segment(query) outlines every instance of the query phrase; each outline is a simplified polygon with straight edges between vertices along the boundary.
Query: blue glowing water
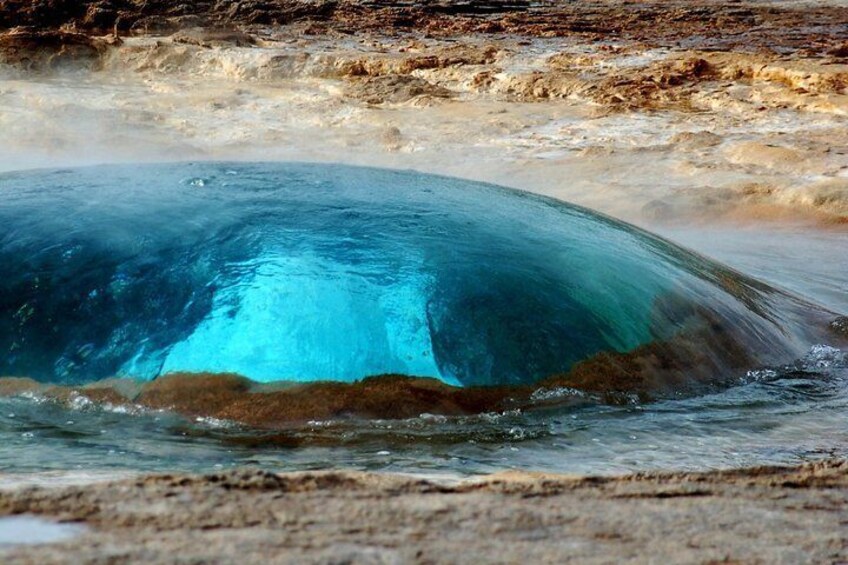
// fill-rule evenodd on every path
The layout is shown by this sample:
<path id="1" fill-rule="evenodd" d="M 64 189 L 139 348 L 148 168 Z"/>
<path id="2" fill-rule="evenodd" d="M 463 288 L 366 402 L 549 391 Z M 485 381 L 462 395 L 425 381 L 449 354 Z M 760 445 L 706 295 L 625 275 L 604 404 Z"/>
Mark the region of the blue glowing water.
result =
<path id="1" fill-rule="evenodd" d="M 705 331 L 704 358 L 722 360 L 726 340 L 710 340 L 715 333 L 741 343 L 754 364 L 772 364 L 796 358 L 816 342 L 815 308 L 628 225 L 561 202 L 495 186 L 407 172 L 324 165 L 205 163 L 133 166 L 113 166 L 5 174 L 0 181 L 0 374 L 29 376 L 45 382 L 81 383 L 116 375 L 150 378 L 176 371 L 235 372 L 259 381 L 355 380 L 368 375 L 391 373 L 436 377 L 455 385 L 526 384 L 570 369 L 577 363 L 601 352 L 626 352 L 698 327 Z"/>

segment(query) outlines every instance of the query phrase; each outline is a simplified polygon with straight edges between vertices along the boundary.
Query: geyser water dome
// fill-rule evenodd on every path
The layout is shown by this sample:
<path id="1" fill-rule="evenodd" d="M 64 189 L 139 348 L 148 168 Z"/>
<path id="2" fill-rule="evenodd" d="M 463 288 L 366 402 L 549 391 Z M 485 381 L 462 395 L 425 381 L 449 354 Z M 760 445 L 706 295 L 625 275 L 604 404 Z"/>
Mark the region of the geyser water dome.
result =
<path id="1" fill-rule="evenodd" d="M 0 176 L 0 375 L 28 376 L 47 382 L 80 383 L 117 375 L 150 379 L 168 372 L 233 372 L 261 381 L 355 380 L 370 375 L 390 373 L 434 377 L 460 385 L 530 384 L 554 375 L 592 373 L 599 360 L 612 360 L 617 372 L 711 378 L 748 364 L 772 363 L 796 357 L 818 339 L 817 329 L 828 314 L 630 226 L 554 200 L 494 186 L 414 173 L 327 165 L 206 163 L 102 167 L 15 173 Z"/>

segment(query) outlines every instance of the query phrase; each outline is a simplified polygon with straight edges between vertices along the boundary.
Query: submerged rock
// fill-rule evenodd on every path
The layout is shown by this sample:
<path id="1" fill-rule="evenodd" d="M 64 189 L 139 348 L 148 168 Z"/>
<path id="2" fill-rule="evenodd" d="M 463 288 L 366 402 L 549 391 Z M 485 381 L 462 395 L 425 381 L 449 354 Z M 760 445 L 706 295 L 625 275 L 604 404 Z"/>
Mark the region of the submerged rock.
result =
<path id="1" fill-rule="evenodd" d="M 452 385 L 567 385 L 597 392 L 678 393 L 697 385 L 717 385 L 751 367 L 790 361 L 832 333 L 827 325 L 835 316 L 628 225 L 561 202 L 495 186 L 414 173 L 324 165 L 211 163 L 100 167 L 0 175 L 0 374 L 29 376 L 43 382 L 82 383 L 117 375 L 149 379 L 171 372 L 237 373 L 258 381 L 354 381 L 370 375 L 396 374 L 434 377 Z M 453 391 L 438 392 L 454 403 Z M 500 403 L 506 393 L 483 404 Z"/>
<path id="2" fill-rule="evenodd" d="M 831 327 L 834 332 L 844 337 L 848 338 L 848 316 L 841 316 L 831 322 Z"/>

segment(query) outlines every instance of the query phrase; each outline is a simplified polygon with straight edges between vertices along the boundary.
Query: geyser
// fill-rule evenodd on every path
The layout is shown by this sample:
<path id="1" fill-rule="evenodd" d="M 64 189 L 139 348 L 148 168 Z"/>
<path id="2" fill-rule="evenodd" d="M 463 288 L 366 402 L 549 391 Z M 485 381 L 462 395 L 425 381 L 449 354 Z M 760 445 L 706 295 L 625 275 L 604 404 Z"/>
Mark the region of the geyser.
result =
<path id="1" fill-rule="evenodd" d="M 369 375 L 392 373 L 436 377 L 448 383 L 464 385 L 528 384 L 576 370 L 583 375 L 613 359 L 615 370 L 712 378 L 747 364 L 773 363 L 796 357 L 814 343 L 827 313 L 628 225 L 558 201 L 500 187 L 416 173 L 328 165 L 207 163 L 100 167 L 13 173 L 0 176 L 0 375 L 29 376 L 45 382 L 80 383 L 117 375 L 150 379 L 168 372 L 233 372 L 261 381 L 356 380 Z"/>

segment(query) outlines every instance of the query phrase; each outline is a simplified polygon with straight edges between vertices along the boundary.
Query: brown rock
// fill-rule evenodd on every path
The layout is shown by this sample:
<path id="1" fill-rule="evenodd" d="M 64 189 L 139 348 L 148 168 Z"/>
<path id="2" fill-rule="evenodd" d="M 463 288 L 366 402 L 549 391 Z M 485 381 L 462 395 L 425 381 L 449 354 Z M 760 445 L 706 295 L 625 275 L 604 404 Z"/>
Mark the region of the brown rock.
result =
<path id="1" fill-rule="evenodd" d="M 707 131 L 699 131 L 697 132 L 684 132 L 676 134 L 671 138 L 671 143 L 677 147 L 688 149 L 700 149 L 713 147 L 722 143 L 723 137 Z"/>
<path id="2" fill-rule="evenodd" d="M 23 29 L 0 35 L 0 63 L 27 70 L 46 70 L 66 66 L 77 66 L 94 67 L 99 63 L 101 55 L 109 48 L 108 42 L 82 34 L 60 31 L 39 31 Z"/>
<path id="3" fill-rule="evenodd" d="M 42 389 L 42 385 L 33 379 L 16 377 L 0 377 L 0 396 L 15 396 L 24 393 L 36 392 Z"/>
<path id="4" fill-rule="evenodd" d="M 193 28 L 179 31 L 171 36 L 171 40 L 177 43 L 181 43 L 208 48 L 237 47 L 248 47 L 256 44 L 255 38 L 249 34 L 236 30 L 219 30 L 199 28 Z"/>
<path id="5" fill-rule="evenodd" d="M 391 74 L 392 75 L 377 76 L 351 82 L 347 88 L 347 95 L 360 100 L 368 104 L 376 105 L 388 103 L 393 104 L 405 103 L 417 99 L 447 99 L 453 97 L 454 93 L 447 89 L 415 76 Z"/>

